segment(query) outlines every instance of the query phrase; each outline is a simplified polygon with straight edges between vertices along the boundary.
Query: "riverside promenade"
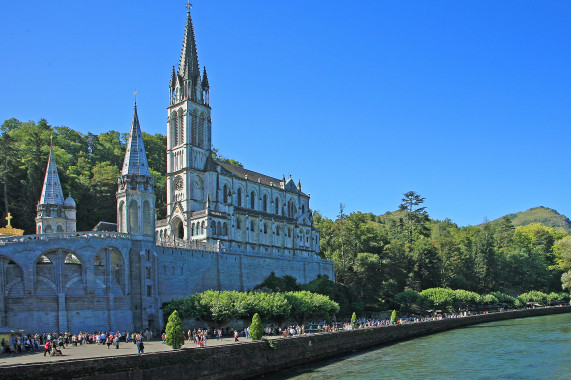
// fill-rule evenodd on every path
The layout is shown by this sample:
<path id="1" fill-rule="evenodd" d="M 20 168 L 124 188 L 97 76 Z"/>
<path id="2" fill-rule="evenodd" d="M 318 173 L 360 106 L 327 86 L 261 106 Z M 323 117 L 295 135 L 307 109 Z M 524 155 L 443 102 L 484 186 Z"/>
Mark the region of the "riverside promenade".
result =
<path id="1" fill-rule="evenodd" d="M 21 364 L 8 364 L 0 365 L 0 372 L 6 378 L 21 378 L 26 377 L 48 379 L 74 378 L 89 379 L 149 379 L 164 378 L 197 379 L 246 379 L 328 358 L 344 355 L 368 348 L 477 324 L 512 319 L 566 313 L 571 312 L 571 306 L 545 308 L 525 309 L 456 318 L 451 318 L 343 331 L 306 334 L 289 338 L 266 339 L 254 342 L 242 338 L 238 344 L 227 338 L 216 345 L 211 339 L 205 348 L 190 348 L 195 345 L 188 345 L 179 350 L 172 350 L 158 342 L 151 342 L 149 346 L 160 345 L 162 350 L 153 352 L 146 350 L 144 355 L 133 354 L 134 350 L 128 353 L 103 357 L 99 354 L 107 350 L 106 346 L 97 346 L 96 357 L 71 357 L 60 357 Z M 41 360 L 44 354 L 36 354 Z"/>

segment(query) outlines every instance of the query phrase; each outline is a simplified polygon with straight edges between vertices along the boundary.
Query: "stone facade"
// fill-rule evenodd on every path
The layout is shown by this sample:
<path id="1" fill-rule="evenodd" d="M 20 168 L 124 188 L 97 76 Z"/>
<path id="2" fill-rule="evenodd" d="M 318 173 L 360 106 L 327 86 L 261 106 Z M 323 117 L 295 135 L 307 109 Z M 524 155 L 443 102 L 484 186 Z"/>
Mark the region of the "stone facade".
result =
<path id="1" fill-rule="evenodd" d="M 75 232 L 75 201 L 70 197 L 64 200 L 53 151 L 50 155 L 36 220 L 37 234 L 17 237 L 0 237 L 0 324 L 35 331 L 65 331 L 135 330 L 164 327 L 160 305 L 175 298 L 206 290 L 250 290 L 274 271 L 278 276 L 291 275 L 304 284 L 321 275 L 327 275 L 334 280 L 333 262 L 319 258 L 319 233 L 314 227 L 308 197 L 291 178 L 280 180 L 215 160 L 211 156 L 211 127 L 208 77 L 199 71 L 191 17 L 188 11 L 183 51 L 177 75 L 173 70 L 170 87 L 170 102 L 167 136 L 167 219 L 156 221 L 154 183 L 149 171 L 136 104 L 123 166 L 118 180 L 116 232 Z"/>

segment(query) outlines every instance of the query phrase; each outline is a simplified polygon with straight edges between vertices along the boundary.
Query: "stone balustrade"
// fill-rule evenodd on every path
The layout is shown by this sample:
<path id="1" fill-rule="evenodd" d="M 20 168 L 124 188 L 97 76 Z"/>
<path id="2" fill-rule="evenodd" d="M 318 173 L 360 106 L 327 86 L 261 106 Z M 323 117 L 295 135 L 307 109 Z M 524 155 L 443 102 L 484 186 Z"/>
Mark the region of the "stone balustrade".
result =
<path id="1" fill-rule="evenodd" d="M 43 241 L 79 239 L 104 238 L 105 239 L 129 239 L 131 234 L 112 232 L 102 232 L 90 231 L 88 232 L 62 233 L 41 234 L 20 236 L 14 237 L 15 236 L 6 237 L 0 237 L 0 245 L 19 243 L 28 243 L 36 241 Z"/>

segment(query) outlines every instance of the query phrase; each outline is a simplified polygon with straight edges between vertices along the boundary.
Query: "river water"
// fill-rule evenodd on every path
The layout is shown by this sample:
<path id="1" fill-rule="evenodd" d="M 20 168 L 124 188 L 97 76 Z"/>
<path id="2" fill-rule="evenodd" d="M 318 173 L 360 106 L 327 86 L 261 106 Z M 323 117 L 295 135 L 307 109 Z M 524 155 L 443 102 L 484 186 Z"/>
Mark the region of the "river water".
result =
<path id="1" fill-rule="evenodd" d="M 354 355 L 287 370 L 265 377 L 272 379 L 294 379 L 298 380 L 321 379 L 333 380 L 338 379 L 358 380 L 363 379 L 542 379 L 571 379 L 571 313 L 564 314 L 518 319 L 476 325 L 423 337 L 386 346 Z"/>

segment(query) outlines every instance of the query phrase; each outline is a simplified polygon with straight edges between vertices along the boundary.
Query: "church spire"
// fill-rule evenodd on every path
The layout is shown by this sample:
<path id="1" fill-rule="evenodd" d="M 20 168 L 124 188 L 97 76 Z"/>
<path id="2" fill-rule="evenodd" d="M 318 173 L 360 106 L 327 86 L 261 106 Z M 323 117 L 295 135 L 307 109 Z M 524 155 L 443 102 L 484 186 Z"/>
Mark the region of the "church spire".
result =
<path id="1" fill-rule="evenodd" d="M 142 136 L 137 113 L 137 106 L 135 102 L 133 119 L 129 137 L 121 174 L 123 175 L 138 175 L 150 177 L 150 173 L 149 169 Z"/>
<path id="2" fill-rule="evenodd" d="M 52 147 L 50 147 L 50 154 L 47 166 L 43 187 L 39 204 L 43 204 L 64 205 L 64 198 L 56 164 L 55 158 Z"/>
<path id="3" fill-rule="evenodd" d="M 190 10 L 192 8 L 191 4 L 187 4 L 187 16 L 185 32 L 178 72 L 179 76 L 186 80 L 195 80 L 197 77 L 200 78 L 200 68 L 198 64 L 198 60 L 195 37 Z"/>

